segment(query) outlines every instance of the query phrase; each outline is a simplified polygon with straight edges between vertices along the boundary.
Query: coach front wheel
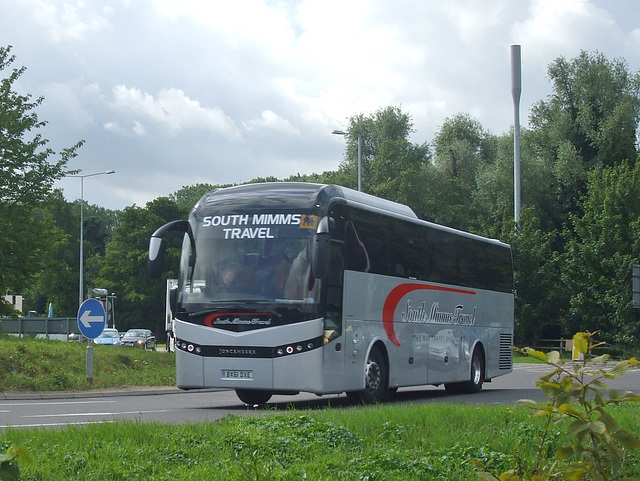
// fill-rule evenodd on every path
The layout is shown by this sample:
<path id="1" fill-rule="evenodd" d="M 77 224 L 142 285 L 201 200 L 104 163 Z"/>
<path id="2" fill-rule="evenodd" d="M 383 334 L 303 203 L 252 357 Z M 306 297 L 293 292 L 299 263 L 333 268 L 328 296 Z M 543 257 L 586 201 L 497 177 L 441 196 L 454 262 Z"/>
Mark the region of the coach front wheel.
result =
<path id="1" fill-rule="evenodd" d="M 387 368 L 385 358 L 379 348 L 373 348 L 370 353 L 365 368 L 365 389 L 360 391 L 347 392 L 348 398 L 353 401 L 365 404 L 370 404 L 384 401 L 388 392 L 387 389 Z"/>

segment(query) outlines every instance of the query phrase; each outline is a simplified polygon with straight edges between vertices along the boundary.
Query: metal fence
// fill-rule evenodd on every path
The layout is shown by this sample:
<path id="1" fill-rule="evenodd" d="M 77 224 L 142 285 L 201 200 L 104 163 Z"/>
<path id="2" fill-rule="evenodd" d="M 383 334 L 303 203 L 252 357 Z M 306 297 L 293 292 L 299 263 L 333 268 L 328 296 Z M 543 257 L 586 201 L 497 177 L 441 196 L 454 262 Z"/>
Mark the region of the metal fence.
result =
<path id="1" fill-rule="evenodd" d="M 26 317 L 18 318 L 0 318 L 0 331 L 5 334 L 15 335 L 21 337 L 25 336 L 43 337 L 49 339 L 68 340 L 70 334 L 79 333 L 77 318 L 73 317 L 58 318 Z"/>

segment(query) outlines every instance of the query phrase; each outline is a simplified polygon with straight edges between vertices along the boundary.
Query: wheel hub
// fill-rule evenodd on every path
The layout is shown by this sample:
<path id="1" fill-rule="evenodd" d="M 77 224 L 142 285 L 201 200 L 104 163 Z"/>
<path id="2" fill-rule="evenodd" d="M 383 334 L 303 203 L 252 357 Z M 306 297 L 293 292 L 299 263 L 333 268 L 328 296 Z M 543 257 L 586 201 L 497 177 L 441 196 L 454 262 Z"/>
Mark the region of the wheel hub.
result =
<path id="1" fill-rule="evenodd" d="M 380 368 L 378 364 L 374 362 L 367 364 L 367 371 L 366 375 L 367 389 L 371 391 L 377 390 L 380 384 L 381 376 Z"/>

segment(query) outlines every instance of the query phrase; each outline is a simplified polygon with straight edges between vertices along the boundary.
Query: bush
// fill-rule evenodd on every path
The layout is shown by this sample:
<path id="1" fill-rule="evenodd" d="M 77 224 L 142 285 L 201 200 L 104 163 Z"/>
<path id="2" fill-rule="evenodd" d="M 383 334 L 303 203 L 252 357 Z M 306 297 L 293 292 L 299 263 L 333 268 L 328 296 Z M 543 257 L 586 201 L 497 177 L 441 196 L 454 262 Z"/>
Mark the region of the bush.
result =
<path id="1" fill-rule="evenodd" d="M 554 479 L 608 481 L 624 476 L 624 451 L 640 449 L 640 439 L 632 433 L 621 428 L 608 410 L 609 407 L 628 402 L 640 402 L 640 396 L 628 391 L 623 393 L 608 388 L 604 381 L 624 375 L 629 368 L 638 364 L 636 358 L 625 360 L 608 369 L 594 366 L 609 361 L 610 357 L 606 354 L 588 359 L 592 350 L 603 345 L 593 343 L 593 333 L 580 333 L 573 336 L 574 348 L 583 354 L 585 360 L 567 367 L 561 363 L 559 351 L 545 353 L 528 348 L 515 350 L 542 361 L 555 368 L 552 372 L 540 378 L 536 383 L 548 399 L 544 404 L 529 400 L 521 401 L 533 409 L 533 416 L 546 417 L 546 426 L 540 436 L 538 458 L 530 466 L 517 456 L 513 469 L 498 474 L 485 471 L 478 473 L 479 478 L 491 481 L 518 481 L 522 480 L 543 481 Z M 551 423 L 566 426 L 565 438 L 555 453 L 555 459 L 547 456 Z M 637 478 L 622 478 L 629 481 Z"/>

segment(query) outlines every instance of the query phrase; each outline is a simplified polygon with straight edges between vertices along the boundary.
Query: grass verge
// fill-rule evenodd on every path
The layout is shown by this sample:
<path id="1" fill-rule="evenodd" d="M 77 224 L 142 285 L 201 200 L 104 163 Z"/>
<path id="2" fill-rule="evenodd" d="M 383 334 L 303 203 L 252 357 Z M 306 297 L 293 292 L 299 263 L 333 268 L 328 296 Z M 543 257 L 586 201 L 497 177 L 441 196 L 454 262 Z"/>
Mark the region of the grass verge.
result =
<path id="1" fill-rule="evenodd" d="M 147 351 L 140 349 L 120 348 L 114 346 L 94 345 L 93 382 L 88 383 L 86 373 L 86 343 L 52 341 L 27 338 L 22 339 L 11 336 L 0 336 L 0 392 L 66 391 L 134 386 L 175 386 L 175 357 L 173 353 Z"/>
<path id="2" fill-rule="evenodd" d="M 88 426 L 70 426 L 58 429 L 7 429 L 0 433 L 0 453 L 10 445 L 25 446 L 33 456 L 35 463 L 21 467 L 23 480 L 147 480 L 205 479 L 244 480 L 470 480 L 477 479 L 474 460 L 499 472 L 511 468 L 515 455 L 525 460 L 535 459 L 542 420 L 529 418 L 530 410 L 520 407 L 440 405 L 422 405 L 387 405 L 315 411 L 292 411 L 285 414 L 257 411 L 258 416 L 241 417 L 231 416 L 217 422 L 179 425 L 122 421 Z M 117 348 L 110 346 L 95 346 L 94 383 L 87 384 L 85 366 L 86 344 L 0 337 L 0 385 L 4 391 L 47 391 L 134 386 L 173 385 L 175 381 L 175 359 L 173 354 Z M 613 408 L 610 412 L 623 427 L 640 436 L 640 406 L 627 405 Z M 623 474 L 639 475 L 640 453 L 624 454 Z M 553 426 L 547 454 L 551 459 L 565 432 L 564 426 Z"/>
<path id="3" fill-rule="evenodd" d="M 34 463 L 22 468 L 22 480 L 174 480 L 189 479 L 260 480 L 406 480 L 465 481 L 477 479 L 474 459 L 501 471 L 509 468 L 515 455 L 528 459 L 534 459 L 542 420 L 530 418 L 528 409 L 520 407 L 489 406 L 429 405 L 412 406 L 382 405 L 298 412 L 246 417 L 230 416 L 216 422 L 179 425 L 124 422 L 49 430 L 6 430 L 0 437 L 0 442 L 26 446 L 35 458 Z M 615 417 L 638 435 L 640 410 L 636 405 L 616 408 Z M 640 458 L 637 452 L 625 456 L 625 475 L 637 474 Z M 552 433 L 551 448 L 558 445 L 564 428 L 557 425 Z"/>
<path id="4" fill-rule="evenodd" d="M 175 353 L 145 351 L 138 349 L 125 349 L 112 346 L 94 345 L 94 375 L 93 382 L 89 383 L 86 378 L 86 343 L 52 341 L 0 335 L 0 392 L 28 392 L 67 391 L 114 388 L 133 386 L 175 386 Z M 542 362 L 529 357 L 515 354 L 514 362 Z"/>

